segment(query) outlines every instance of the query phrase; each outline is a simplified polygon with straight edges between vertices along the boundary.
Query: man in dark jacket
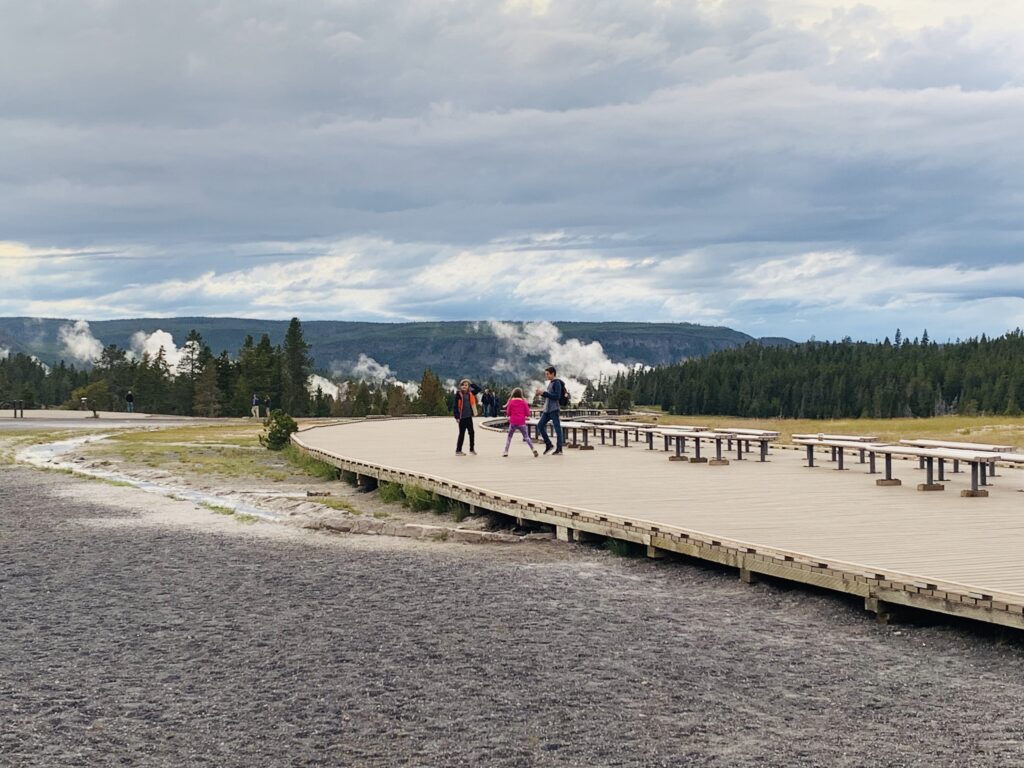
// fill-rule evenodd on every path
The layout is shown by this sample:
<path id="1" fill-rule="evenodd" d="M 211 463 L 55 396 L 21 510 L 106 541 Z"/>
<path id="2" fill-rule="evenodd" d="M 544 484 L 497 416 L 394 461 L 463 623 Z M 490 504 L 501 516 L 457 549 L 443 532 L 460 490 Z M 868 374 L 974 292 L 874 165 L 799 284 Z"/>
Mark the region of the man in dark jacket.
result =
<path id="1" fill-rule="evenodd" d="M 562 381 L 556 377 L 556 369 L 552 366 L 545 369 L 545 377 L 548 383 L 545 390 L 536 389 L 536 394 L 543 398 L 542 413 L 537 425 L 537 433 L 543 440 L 546 446 L 544 451 L 545 455 L 555 449 L 553 455 L 562 455 L 564 442 L 560 421 L 560 406 L 564 385 Z M 553 424 L 556 441 L 555 447 L 551 442 L 546 429 L 549 422 Z"/>
<path id="2" fill-rule="evenodd" d="M 453 415 L 459 426 L 459 432 L 456 449 L 456 455 L 460 456 L 465 455 L 463 451 L 464 439 L 467 431 L 469 435 L 469 453 L 475 455 L 475 433 L 473 425 L 473 417 L 476 404 L 476 396 L 482 389 L 468 379 L 462 379 L 453 399 Z"/>

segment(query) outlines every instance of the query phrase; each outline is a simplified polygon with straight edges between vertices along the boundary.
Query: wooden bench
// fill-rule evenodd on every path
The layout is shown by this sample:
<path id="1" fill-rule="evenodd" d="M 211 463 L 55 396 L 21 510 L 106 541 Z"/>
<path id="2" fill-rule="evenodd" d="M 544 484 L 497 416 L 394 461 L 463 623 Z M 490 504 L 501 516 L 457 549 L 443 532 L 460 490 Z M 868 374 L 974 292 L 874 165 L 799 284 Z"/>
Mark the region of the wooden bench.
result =
<path id="1" fill-rule="evenodd" d="M 843 435 L 818 433 L 816 434 L 793 434 L 790 438 L 794 441 L 801 441 L 812 440 L 825 441 L 823 440 L 862 443 L 875 443 L 879 442 L 878 436 L 856 435 Z M 832 446 L 831 451 L 832 455 L 831 459 L 833 462 L 837 461 L 837 448 Z M 862 447 L 859 452 L 861 464 L 865 463 L 865 451 Z"/>
<path id="2" fill-rule="evenodd" d="M 947 441 L 927 439 L 900 439 L 899 444 L 923 448 L 965 450 L 978 452 L 1005 453 L 1009 454 L 1015 451 L 1014 446 L 988 444 L 953 441 Z M 989 464 L 989 476 L 996 476 L 995 457 Z M 959 473 L 959 461 L 954 460 L 953 473 Z M 923 468 L 923 464 L 919 462 L 919 468 Z"/>
<path id="3" fill-rule="evenodd" d="M 586 422 L 569 420 L 560 422 L 563 434 L 564 447 L 585 450 L 593 450 L 593 446 L 589 444 L 588 435 L 593 425 Z M 527 420 L 528 431 L 532 429 L 537 440 L 542 439 L 537 427 L 539 419 L 531 418 Z M 553 432 L 554 425 L 549 421 Z M 578 438 L 582 435 L 582 441 Z M 571 433 L 571 443 L 569 438 Z"/>
<path id="4" fill-rule="evenodd" d="M 684 437 L 694 432 L 709 431 L 707 426 L 687 425 L 673 425 L 664 427 L 655 427 L 646 431 L 648 450 L 654 450 L 654 437 L 660 437 L 664 440 L 663 450 L 668 452 L 670 444 L 680 436 Z M 682 452 L 685 453 L 685 440 L 682 447 Z"/>
<path id="5" fill-rule="evenodd" d="M 760 460 L 763 462 L 767 460 L 767 453 L 768 445 L 778 439 L 780 435 L 779 431 L 744 428 L 721 427 L 712 431 L 727 435 L 727 449 L 731 451 L 734 440 L 737 446 L 737 459 L 742 461 L 744 445 L 750 453 L 750 442 L 760 442 Z"/>
<path id="6" fill-rule="evenodd" d="M 877 474 L 875 462 L 876 455 L 881 454 L 884 458 L 884 477 L 875 483 L 882 486 L 902 485 L 902 481 L 892 476 L 892 455 L 916 457 L 922 461 L 927 472 L 926 482 L 917 486 L 920 491 L 935 491 L 944 490 L 942 482 L 946 481 L 944 470 L 946 461 L 965 462 L 971 466 L 971 489 L 962 491 L 961 496 L 987 496 L 989 492 L 978 487 L 987 485 L 986 470 L 993 457 L 990 452 L 943 448 L 928 448 L 895 444 L 867 443 L 852 441 L 820 439 L 796 439 L 793 443 L 805 446 L 807 451 L 808 467 L 814 467 L 814 448 L 818 445 L 838 449 L 836 470 L 844 470 L 843 457 L 846 449 L 868 452 L 869 460 L 868 474 Z M 935 476 L 936 461 L 938 462 L 938 483 Z"/>

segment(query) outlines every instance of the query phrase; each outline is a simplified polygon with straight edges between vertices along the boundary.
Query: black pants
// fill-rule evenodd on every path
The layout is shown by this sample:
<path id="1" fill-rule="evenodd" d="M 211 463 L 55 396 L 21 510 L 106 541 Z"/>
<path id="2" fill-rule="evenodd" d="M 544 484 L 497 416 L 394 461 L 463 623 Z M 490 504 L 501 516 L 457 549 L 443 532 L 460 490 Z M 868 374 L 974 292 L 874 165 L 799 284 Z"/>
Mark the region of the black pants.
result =
<path id="1" fill-rule="evenodd" d="M 461 452 L 463 448 L 465 435 L 468 431 L 469 437 L 469 447 L 470 451 L 475 451 L 475 433 L 473 423 L 473 418 L 469 416 L 459 419 L 459 432 L 456 449 L 457 452 Z"/>

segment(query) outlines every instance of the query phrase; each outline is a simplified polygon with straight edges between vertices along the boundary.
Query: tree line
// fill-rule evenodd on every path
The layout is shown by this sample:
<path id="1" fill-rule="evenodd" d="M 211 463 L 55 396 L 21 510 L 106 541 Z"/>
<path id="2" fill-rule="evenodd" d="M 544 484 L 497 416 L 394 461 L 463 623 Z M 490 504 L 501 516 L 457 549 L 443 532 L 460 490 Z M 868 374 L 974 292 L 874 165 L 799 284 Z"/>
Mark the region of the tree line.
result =
<path id="1" fill-rule="evenodd" d="M 996 338 L 980 337 L 941 345 L 930 340 L 926 330 L 920 338 L 905 340 L 898 328 L 894 339 L 871 343 L 845 339 L 836 343 L 811 341 L 787 347 L 766 347 L 754 343 L 674 365 L 630 373 L 619 377 L 612 386 L 630 389 L 637 403 L 658 405 L 670 413 L 818 419 L 920 417 L 949 414 L 1018 416 L 1024 411 L 1024 333 L 1020 328 Z"/>
<path id="2" fill-rule="evenodd" d="M 293 317 L 281 345 L 272 345 L 267 333 L 257 341 L 248 335 L 234 356 L 225 351 L 216 356 L 197 331 L 191 330 L 173 367 L 163 347 L 155 354 L 134 355 L 114 344 L 107 345 L 91 367 L 76 367 L 61 361 L 51 369 L 33 357 L 18 352 L 0 360 L 0 404 L 14 400 L 23 400 L 26 408 L 59 407 L 122 411 L 126 409 L 125 395 L 132 392 L 138 412 L 208 417 L 249 415 L 253 395 L 293 416 L 349 416 L 422 414 L 443 416 L 450 412 L 450 392 L 436 374 L 426 368 L 414 394 L 395 382 L 340 381 L 337 397 L 319 387 L 309 391 L 310 376 L 315 372 L 299 319 Z M 491 384 L 499 397 L 508 399 L 509 390 Z"/>

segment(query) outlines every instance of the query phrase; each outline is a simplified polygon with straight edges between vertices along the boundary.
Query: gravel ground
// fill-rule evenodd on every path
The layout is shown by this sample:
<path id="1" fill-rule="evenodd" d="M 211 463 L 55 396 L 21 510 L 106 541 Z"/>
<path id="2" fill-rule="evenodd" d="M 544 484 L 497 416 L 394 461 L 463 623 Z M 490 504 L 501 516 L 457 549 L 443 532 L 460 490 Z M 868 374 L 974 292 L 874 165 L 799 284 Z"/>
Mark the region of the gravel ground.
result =
<path id="1" fill-rule="evenodd" d="M 856 604 L 838 597 L 769 584 L 742 585 L 733 573 L 678 561 L 650 563 L 557 543 L 498 547 L 315 533 L 268 523 L 248 525 L 177 502 L 56 474 L 0 466 L 0 764 L 7 766 L 306 766 L 634 766 L 1024 766 L 1024 645 L 1016 634 L 1004 636 L 971 625 L 878 627 Z"/>

